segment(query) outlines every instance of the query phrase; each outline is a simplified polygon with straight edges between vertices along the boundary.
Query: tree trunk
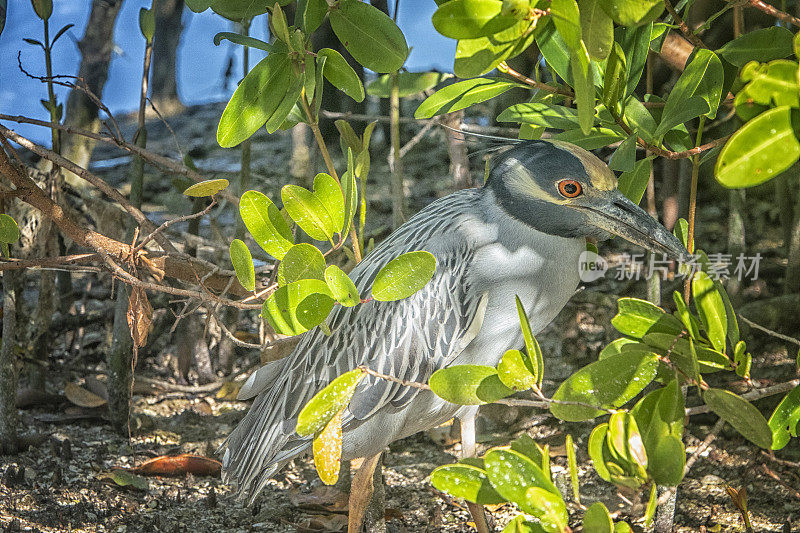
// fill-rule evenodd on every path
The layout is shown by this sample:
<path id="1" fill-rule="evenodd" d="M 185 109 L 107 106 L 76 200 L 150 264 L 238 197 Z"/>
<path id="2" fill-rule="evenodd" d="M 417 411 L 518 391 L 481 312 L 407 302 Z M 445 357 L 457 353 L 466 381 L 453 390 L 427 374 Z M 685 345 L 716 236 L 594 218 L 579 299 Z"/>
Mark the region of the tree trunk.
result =
<path id="1" fill-rule="evenodd" d="M 171 115 L 181 111 L 183 107 L 177 92 L 177 52 L 183 27 L 182 16 L 184 5 L 184 0 L 160 0 L 158 4 L 153 47 L 153 69 L 151 83 L 151 100 L 160 113 L 164 115 Z"/>
<path id="2" fill-rule="evenodd" d="M 106 81 L 114 43 L 113 32 L 116 18 L 122 4 L 122 0 L 94 0 L 89 20 L 83 37 L 78 45 L 82 55 L 78 76 L 83 79 L 90 91 L 101 98 Z M 100 128 L 97 107 L 83 91 L 73 89 L 70 93 L 66 105 L 65 124 L 90 131 L 98 132 Z M 62 141 L 62 155 L 82 167 L 87 167 L 95 142 L 82 136 L 64 134 Z M 79 190 L 86 190 L 87 183 L 73 174 L 64 170 L 67 181 Z"/>
<path id="3" fill-rule="evenodd" d="M 18 294 L 15 279 L 20 273 L 12 270 L 4 271 L 2 278 L 3 288 L 3 311 L 2 344 L 0 348 L 0 455 L 13 453 L 17 452 L 17 424 L 18 420 L 16 403 L 17 385 L 17 375 L 15 350 L 16 338 L 16 311 Z"/>

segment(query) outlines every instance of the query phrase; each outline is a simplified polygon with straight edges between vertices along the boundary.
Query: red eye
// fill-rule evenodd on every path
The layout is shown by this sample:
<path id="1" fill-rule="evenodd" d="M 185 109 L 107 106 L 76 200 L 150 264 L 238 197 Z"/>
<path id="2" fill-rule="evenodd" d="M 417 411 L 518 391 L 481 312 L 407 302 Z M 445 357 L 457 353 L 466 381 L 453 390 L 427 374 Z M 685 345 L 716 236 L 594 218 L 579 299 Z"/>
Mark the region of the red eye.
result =
<path id="1" fill-rule="evenodd" d="M 558 183 L 558 190 L 564 197 L 569 198 L 574 198 L 582 194 L 582 188 L 581 184 L 577 181 L 573 180 L 563 180 Z"/>

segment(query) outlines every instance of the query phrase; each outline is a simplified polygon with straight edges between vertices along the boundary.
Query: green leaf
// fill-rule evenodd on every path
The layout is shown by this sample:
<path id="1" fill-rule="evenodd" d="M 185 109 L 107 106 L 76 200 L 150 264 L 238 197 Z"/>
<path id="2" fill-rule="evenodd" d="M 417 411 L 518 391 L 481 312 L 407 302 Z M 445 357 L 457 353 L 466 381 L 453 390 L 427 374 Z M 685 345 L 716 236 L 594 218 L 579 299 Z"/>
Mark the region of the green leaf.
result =
<path id="1" fill-rule="evenodd" d="M 574 373 L 561 385 L 553 396 L 554 400 L 569 402 L 580 402 L 589 405 L 577 405 L 554 403 L 549 407 L 554 416 L 564 421 L 581 421 L 591 419 L 603 414 L 603 411 L 588 406 L 609 407 L 619 407 L 634 397 L 655 378 L 659 360 L 655 353 L 639 352 L 625 352 L 621 354 L 603 359 L 586 366 Z"/>
<path id="2" fill-rule="evenodd" d="M 144 477 L 127 470 L 118 468 L 112 470 L 110 473 L 102 475 L 103 478 L 110 480 L 118 486 L 123 487 L 132 487 L 141 491 L 147 491 L 150 489 L 149 480 Z"/>
<path id="3" fill-rule="evenodd" d="M 12 244 L 18 241 L 20 237 L 20 232 L 16 221 L 9 214 L 2 213 L 0 216 L 0 242 L 7 244 Z"/>
<path id="4" fill-rule="evenodd" d="M 257 64 L 244 78 L 234 93 L 223 112 L 217 131 L 217 140 L 221 147 L 234 147 L 248 138 L 274 115 L 286 96 L 295 77 L 288 54 L 273 52 Z"/>
<path id="5" fill-rule="evenodd" d="M 212 10 L 218 14 L 232 21 L 242 21 L 266 13 L 269 9 L 269 4 L 266 2 L 255 2 L 252 0 L 213 0 L 211 3 Z"/>
<path id="6" fill-rule="evenodd" d="M 206 10 L 210 7 L 214 0 L 185 0 L 185 4 L 192 11 L 196 13 L 200 13 Z"/>
<path id="7" fill-rule="evenodd" d="M 608 482 L 612 481 L 611 474 L 607 466 L 604 450 L 606 443 L 608 432 L 609 423 L 604 423 L 595 427 L 591 432 L 588 443 L 587 450 L 593 465 L 600 478 Z"/>
<path id="8" fill-rule="evenodd" d="M 460 405 L 479 405 L 492 402 L 510 395 L 515 392 L 503 384 L 499 377 L 496 369 L 490 366 L 476 365 L 455 365 L 438 370 L 431 375 L 429 385 L 434 393 L 445 400 Z"/>
<path id="9" fill-rule="evenodd" d="M 623 118 L 630 128 L 640 137 L 644 140 L 652 144 L 659 143 L 656 135 L 657 125 L 656 121 L 650 112 L 638 98 L 634 96 L 630 96 L 625 100 Z"/>
<path id="10" fill-rule="evenodd" d="M 284 123 L 297 102 L 300 96 L 304 86 L 305 78 L 302 74 L 297 75 L 292 68 L 289 83 L 289 87 L 273 113 L 266 121 L 265 128 L 270 135 L 282 127 Z"/>
<path id="11" fill-rule="evenodd" d="M 618 184 L 618 188 L 620 192 L 634 203 L 638 205 L 640 203 L 647 188 L 652 170 L 652 159 L 649 157 L 636 162 L 632 171 L 624 172 L 619 176 Z"/>
<path id="12" fill-rule="evenodd" d="M 561 34 L 557 31 L 554 23 L 548 19 L 539 32 L 536 37 L 536 41 L 546 62 L 555 72 L 555 73 L 569 84 L 572 84 L 572 76 L 570 58 L 570 49 Z"/>
<path id="13" fill-rule="evenodd" d="M 607 58 L 611 51 L 614 41 L 613 21 L 601 7 L 601 0 L 580 0 L 578 4 L 580 11 L 580 26 L 582 30 L 582 37 L 590 57 L 596 60 L 601 61 Z"/>
<path id="14" fill-rule="evenodd" d="M 621 464 L 629 466 L 631 471 L 643 472 L 647 468 L 648 459 L 636 421 L 631 413 L 623 411 L 612 413 L 609 419 L 607 439 L 611 453 Z"/>
<path id="15" fill-rule="evenodd" d="M 313 279 L 303 279 L 278 288 L 265 302 L 262 307 L 262 314 L 277 333 L 288 335 L 298 335 L 320 324 L 326 319 L 334 304 L 334 300 L 330 297 L 330 290 L 324 281 Z"/>
<path id="16" fill-rule="evenodd" d="M 279 4 L 276 2 L 273 7 L 269 19 L 269 28 L 272 35 L 276 38 L 288 44 L 290 43 L 290 38 L 288 24 L 286 20 L 286 16 L 280 8 Z"/>
<path id="17" fill-rule="evenodd" d="M 294 22 L 296 26 L 300 27 L 303 31 L 309 34 L 317 30 L 322 23 L 328 11 L 328 4 L 323 0 L 298 0 L 298 4 L 296 10 Z"/>
<path id="18" fill-rule="evenodd" d="M 727 329 L 727 320 L 725 306 L 721 296 L 717 290 L 712 279 L 704 272 L 700 271 L 695 274 L 692 280 L 692 292 L 700 319 L 712 345 L 719 352 L 725 352 Z"/>
<path id="19" fill-rule="evenodd" d="M 357 288 L 349 276 L 336 265 L 330 265 L 325 271 L 324 276 L 329 288 L 334 299 L 345 307 L 353 307 L 361 302 L 360 296 Z"/>
<path id="20" fill-rule="evenodd" d="M 564 106 L 548 104 L 541 102 L 535 102 L 531 103 L 526 103 L 514 104 L 502 112 L 496 119 L 500 122 L 509 122 L 526 123 L 551 128 L 555 128 L 565 130 L 571 130 L 579 127 L 578 116 L 576 110 Z"/>
<path id="21" fill-rule="evenodd" d="M 615 41 L 611 49 L 606 65 L 603 82 L 602 101 L 605 106 L 610 109 L 616 108 L 617 102 L 624 96 L 627 82 L 627 70 L 625 53 L 619 43 Z"/>
<path id="22" fill-rule="evenodd" d="M 397 74 L 399 95 L 400 98 L 411 96 L 430 89 L 434 87 L 451 76 L 449 74 L 437 72 L 400 72 Z M 368 84 L 366 91 L 370 96 L 384 98 L 390 97 L 391 93 L 391 75 L 382 75 Z"/>
<path id="23" fill-rule="evenodd" d="M 633 408 L 631 412 L 637 422 L 648 457 L 653 457 L 657 455 L 657 445 L 668 436 L 678 437 L 679 441 L 683 434 L 684 410 L 684 402 L 683 395 L 676 379 L 672 379 L 665 387 L 655 389 L 644 396 Z"/>
<path id="24" fill-rule="evenodd" d="M 44 21 L 48 20 L 52 13 L 52 0 L 31 0 L 31 3 L 35 12 L 38 17 Z"/>
<path id="25" fill-rule="evenodd" d="M 343 190 L 343 194 L 345 199 L 344 210 L 344 219 L 345 225 L 341 235 L 348 235 L 350 231 L 351 225 L 357 208 L 358 194 L 356 182 L 355 172 L 349 170 L 342 175 L 341 182 Z M 349 161 L 352 158 L 352 152 L 348 154 Z"/>
<path id="26" fill-rule="evenodd" d="M 523 390 L 527 390 L 538 385 L 536 376 L 530 371 L 529 366 L 526 361 L 527 357 L 520 350 L 511 349 L 506 352 L 497 367 L 498 376 L 504 385 L 511 389 L 519 391 Z"/>
<path id="27" fill-rule="evenodd" d="M 573 439 L 571 434 L 567 434 L 565 440 L 565 444 L 572 491 L 574 501 L 580 505 L 580 486 L 577 462 L 576 453 Z"/>
<path id="28" fill-rule="evenodd" d="M 612 170 L 630 173 L 634 170 L 636 159 L 636 150 L 637 136 L 634 134 L 625 139 L 615 151 L 612 155 L 609 161 L 609 166 Z M 637 204 L 641 197 L 640 195 L 637 199 L 630 198 L 624 191 L 623 194 Z"/>
<path id="29" fill-rule="evenodd" d="M 502 533 L 544 533 L 545 531 L 538 522 L 534 522 L 526 521 L 524 514 L 519 514 L 510 521 L 503 530 Z"/>
<path id="30" fill-rule="evenodd" d="M 726 187 L 733 188 L 751 187 L 772 179 L 794 164 L 800 157 L 800 145 L 795 132 L 800 116 L 797 110 L 785 105 L 762 113 L 735 132 L 725 145 L 719 155 L 715 168 L 715 176 L 718 182 Z"/>
<path id="31" fill-rule="evenodd" d="M 614 525 L 614 533 L 633 533 L 632 527 L 625 522 L 616 522 Z M 656 494 L 656 486 L 652 484 L 651 491 L 651 495 Z M 657 501 L 651 497 L 654 502 Z"/>
<path id="32" fill-rule="evenodd" d="M 670 435 L 668 435 L 659 440 L 652 451 L 648 453 L 650 465 L 648 471 L 650 475 L 657 484 L 664 486 L 675 486 L 679 485 L 683 478 L 684 471 L 686 460 L 686 455 L 684 446 L 680 438 Z"/>
<path id="33" fill-rule="evenodd" d="M 339 411 L 347 406 L 354 393 L 358 382 L 366 375 L 361 369 L 355 369 L 337 377 L 315 395 L 303 408 L 297 417 L 296 431 L 299 436 L 303 437 L 312 435 L 324 428 L 327 424 Z"/>
<path id="34" fill-rule="evenodd" d="M 420 119 L 429 118 L 443 114 L 453 112 L 490 99 L 522 85 L 517 83 L 494 78 L 475 78 L 451 84 L 439 90 L 422 102 L 415 112 L 415 118 Z"/>
<path id="35" fill-rule="evenodd" d="M 519 55 L 532 44 L 538 32 L 538 27 L 532 28 L 533 21 L 521 20 L 511 27 L 487 37 L 482 37 L 475 39 L 462 39 L 458 41 L 457 45 L 453 71 L 459 78 L 470 78 L 483 75 L 497 67 L 501 62 Z"/>
<path id="36" fill-rule="evenodd" d="M 571 53 L 571 64 L 578 121 L 581 129 L 584 134 L 588 134 L 594 124 L 595 108 L 595 92 L 593 80 L 593 72 L 590 67 L 589 56 L 583 43 L 579 43 L 581 48 Z"/>
<path id="37" fill-rule="evenodd" d="M 609 513 L 605 505 L 601 502 L 596 502 L 587 509 L 583 521 L 583 530 L 589 533 L 613 533 L 613 522 Z"/>
<path id="38" fill-rule="evenodd" d="M 501 503 L 505 501 L 492 487 L 484 470 L 472 465 L 460 463 L 440 466 L 431 472 L 431 483 L 435 488 L 456 498 L 461 498 L 480 505 L 492 505 Z"/>
<path id="39" fill-rule="evenodd" d="M 402 67 L 409 52 L 405 37 L 395 23 L 386 14 L 369 4 L 354 0 L 341 0 L 336 6 L 330 10 L 329 18 L 334 32 L 351 55 L 363 66 L 377 73 L 394 72 Z"/>
<path id="40" fill-rule="evenodd" d="M 765 62 L 790 56 L 793 51 L 793 34 L 786 28 L 779 26 L 773 26 L 760 29 L 744 34 L 737 38 L 728 42 L 721 48 L 717 50 L 717 54 L 737 67 L 741 67 L 750 61 L 756 61 Z"/>
<path id="41" fill-rule="evenodd" d="M 673 230 L 674 235 L 679 239 L 684 246 L 688 249 L 688 221 L 683 218 L 679 218 L 676 223 Z M 693 253 L 693 250 L 689 250 L 690 253 Z"/>
<path id="42" fill-rule="evenodd" d="M 472 39 L 489 36 L 497 33 L 514 25 L 520 20 L 521 16 L 503 13 L 503 2 L 499 0 L 450 0 L 440 6 L 434 13 L 431 20 L 435 29 L 444 36 L 456 39 Z"/>
<path id="43" fill-rule="evenodd" d="M 715 117 L 720 101 L 724 76 L 722 64 L 718 57 L 712 51 L 705 49 L 697 49 L 689 61 L 670 94 L 665 105 L 660 123 L 655 136 L 660 137 L 673 128 L 699 115 L 704 115 L 711 119 Z"/>
<path id="44" fill-rule="evenodd" d="M 373 283 L 371 291 L 373 299 L 379 301 L 394 301 L 406 298 L 414 294 L 428 283 L 434 274 L 437 262 L 435 257 L 427 251 L 415 251 L 403 254 L 389 261 L 377 274 Z"/>
<path id="45" fill-rule="evenodd" d="M 155 31 L 155 13 L 153 10 L 142 7 L 139 12 L 139 27 L 142 34 L 146 41 L 151 42 Z"/>
<path id="46" fill-rule="evenodd" d="M 551 0 L 550 10 L 551 18 L 557 30 L 565 42 L 568 48 L 572 52 L 578 52 L 581 47 L 581 24 L 582 20 L 576 0 Z"/>
<path id="47" fill-rule="evenodd" d="M 620 128 L 600 128 L 596 127 L 591 129 L 588 135 L 584 134 L 580 129 L 576 129 L 559 133 L 553 136 L 554 139 L 571 143 L 581 147 L 587 150 L 594 150 L 622 140 L 626 137 Z"/>
<path id="48" fill-rule="evenodd" d="M 531 460 L 542 469 L 541 470 L 548 476 L 550 472 L 549 459 L 549 446 L 542 447 L 528 435 L 523 434 L 510 444 L 510 449 L 523 455 Z"/>
<path id="49" fill-rule="evenodd" d="M 344 224 L 344 200 L 339 184 L 328 174 L 321 173 L 315 176 L 313 193 L 300 186 L 289 184 L 284 186 L 281 190 L 281 196 L 285 209 L 296 223 L 313 239 L 323 241 L 332 241 L 334 234 L 341 232 Z"/>
<path id="50" fill-rule="evenodd" d="M 784 448 L 788 443 L 791 437 L 797 437 L 798 424 L 800 423 L 800 385 L 788 393 L 781 401 L 775 409 L 768 423 L 770 429 L 772 433 L 772 442 L 771 449 L 776 450 Z"/>
<path id="51" fill-rule="evenodd" d="M 800 104 L 800 98 L 798 94 L 798 83 L 797 79 L 798 63 L 794 61 L 784 60 L 776 60 L 766 64 L 761 64 L 754 61 L 745 65 L 741 72 L 741 80 L 748 83 L 737 96 L 743 98 L 746 105 L 782 106 L 786 105 L 796 107 Z M 742 101 L 738 102 L 741 108 Z"/>
<path id="52" fill-rule="evenodd" d="M 617 315 L 613 317 L 611 322 L 614 327 L 623 334 L 638 338 L 642 338 L 655 323 L 665 314 L 663 310 L 650 302 L 641 299 L 625 297 L 618 300 L 619 311 Z"/>
<path id="53" fill-rule="evenodd" d="M 364 88 L 360 78 L 353 68 L 349 65 L 345 59 L 338 51 L 328 48 L 323 48 L 317 52 L 318 56 L 321 55 L 325 57 L 324 74 L 325 78 L 333 85 L 357 102 L 362 102 L 365 97 Z"/>
<path id="54" fill-rule="evenodd" d="M 305 279 L 310 279 L 325 280 L 325 260 L 320 250 L 311 244 L 305 243 L 301 243 L 293 246 L 288 250 L 278 266 L 277 279 L 279 286 L 283 286 L 293 282 Z"/>
<path id="55" fill-rule="evenodd" d="M 543 356 L 539 345 L 532 333 L 531 327 L 522 303 L 519 296 L 515 295 L 515 301 L 526 350 L 528 358 L 525 363 L 530 365 L 529 370 L 535 377 L 537 386 L 541 386 L 544 371 Z"/>
<path id="56" fill-rule="evenodd" d="M 521 511 L 530 514 L 539 519 L 544 529 L 549 532 L 563 530 L 548 525 L 553 523 L 565 525 L 568 519 L 566 508 L 558 490 L 549 479 L 549 475 L 531 460 L 523 455 L 510 449 L 496 448 L 489 451 L 484 458 L 486 474 L 495 490 L 505 499 L 517 504 Z M 529 497 L 530 489 L 537 489 L 534 494 L 540 498 Z"/>
<path id="57" fill-rule="evenodd" d="M 772 445 L 772 431 L 767 422 L 755 406 L 734 393 L 720 389 L 710 388 L 703 393 L 703 398 L 706 404 L 721 418 L 732 425 L 737 431 L 750 441 L 764 449 L 770 449 Z"/>
<path id="58" fill-rule="evenodd" d="M 229 252 L 230 258 L 240 284 L 248 291 L 254 291 L 255 287 L 255 276 L 254 265 L 251 254 L 245 243 L 239 239 L 235 239 L 230 243 Z"/>
<path id="59" fill-rule="evenodd" d="M 286 253 L 294 244 L 294 240 L 292 232 L 280 211 L 264 193 L 250 190 L 244 193 L 241 198 L 239 205 L 240 215 L 245 225 L 257 244 L 269 254 L 279 260 L 283 258 Z"/>
<path id="60" fill-rule="evenodd" d="M 213 195 L 228 187 L 229 183 L 228 179 L 211 179 L 196 183 L 190 186 L 183 191 L 184 195 L 192 197 L 208 197 Z"/>
<path id="61" fill-rule="evenodd" d="M 618 28 L 615 31 L 615 40 L 620 43 L 626 59 L 626 76 L 627 82 L 623 98 L 632 94 L 636 88 L 642 76 L 650 49 L 650 40 L 652 33 L 652 24 L 646 24 L 638 27 Z M 641 4 L 638 0 L 631 1 Z M 608 0 L 603 0 L 604 6 Z M 614 18 L 613 14 L 609 14 Z"/>
<path id="62" fill-rule="evenodd" d="M 248 47 L 259 49 L 268 52 L 272 52 L 273 46 L 261 40 L 242 34 L 231 32 L 218 32 L 213 39 L 213 43 L 218 46 L 221 42 L 221 41 L 225 39 L 237 44 Z"/>
<path id="63" fill-rule="evenodd" d="M 617 23 L 624 26 L 634 26 L 655 20 L 664 10 L 664 3 L 659 0 L 600 0 L 601 6 L 605 9 L 607 14 Z"/>
<path id="64" fill-rule="evenodd" d="M 673 291 L 673 299 L 676 305 L 676 314 L 679 318 L 690 335 L 690 337 L 698 341 L 700 337 L 699 329 L 696 321 L 689 310 L 687 305 L 684 300 L 682 294 L 677 291 Z"/>
<path id="65" fill-rule="evenodd" d="M 603 348 L 598 355 L 598 359 L 604 359 L 621 353 L 626 345 L 643 345 L 639 342 L 637 340 L 626 337 L 622 337 L 613 341 Z"/>

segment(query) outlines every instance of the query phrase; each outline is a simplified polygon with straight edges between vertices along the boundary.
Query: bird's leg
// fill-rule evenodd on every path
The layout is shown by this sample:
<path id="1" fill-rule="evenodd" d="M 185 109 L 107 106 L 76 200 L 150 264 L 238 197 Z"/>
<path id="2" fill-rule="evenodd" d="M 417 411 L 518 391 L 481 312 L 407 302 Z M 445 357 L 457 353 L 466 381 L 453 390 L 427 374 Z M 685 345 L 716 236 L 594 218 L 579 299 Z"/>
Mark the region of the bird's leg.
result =
<path id="1" fill-rule="evenodd" d="M 476 455 L 476 430 L 475 423 L 477 415 L 477 408 L 471 408 L 459 417 L 461 438 L 461 454 L 462 458 L 473 457 Z M 467 502 L 468 508 L 476 526 L 478 533 L 489 533 L 489 529 L 484 511 L 483 506 L 471 502 Z"/>
<path id="2" fill-rule="evenodd" d="M 374 472 L 380 461 L 381 453 L 373 456 L 365 458 L 361 466 L 355 474 L 352 480 L 349 501 L 348 533 L 360 533 L 366 511 L 372 497 L 374 486 Z"/>
<path id="3" fill-rule="evenodd" d="M 385 506 L 385 488 L 382 470 L 382 455 L 378 460 L 377 464 L 373 472 L 373 491 L 365 512 L 364 521 L 364 528 L 367 533 L 386 533 Z"/>

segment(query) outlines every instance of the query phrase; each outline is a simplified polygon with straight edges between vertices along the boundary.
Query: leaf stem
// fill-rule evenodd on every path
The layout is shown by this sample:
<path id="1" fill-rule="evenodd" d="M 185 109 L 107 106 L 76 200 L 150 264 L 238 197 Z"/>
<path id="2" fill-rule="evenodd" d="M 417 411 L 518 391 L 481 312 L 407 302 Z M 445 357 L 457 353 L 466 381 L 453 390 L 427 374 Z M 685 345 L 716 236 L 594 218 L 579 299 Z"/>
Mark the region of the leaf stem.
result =
<path id="1" fill-rule="evenodd" d="M 694 253 L 696 215 L 699 166 L 700 159 L 698 152 L 692 156 L 692 169 L 690 189 L 689 209 L 688 218 L 688 229 L 687 248 L 690 253 Z M 701 116 L 699 120 L 695 146 L 700 146 L 703 130 L 705 123 L 705 116 Z M 686 302 L 689 302 L 691 292 L 690 289 L 691 279 L 687 278 L 684 287 L 684 297 Z"/>

